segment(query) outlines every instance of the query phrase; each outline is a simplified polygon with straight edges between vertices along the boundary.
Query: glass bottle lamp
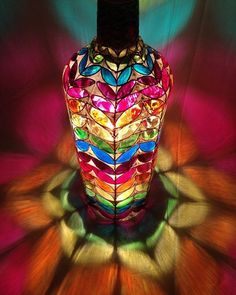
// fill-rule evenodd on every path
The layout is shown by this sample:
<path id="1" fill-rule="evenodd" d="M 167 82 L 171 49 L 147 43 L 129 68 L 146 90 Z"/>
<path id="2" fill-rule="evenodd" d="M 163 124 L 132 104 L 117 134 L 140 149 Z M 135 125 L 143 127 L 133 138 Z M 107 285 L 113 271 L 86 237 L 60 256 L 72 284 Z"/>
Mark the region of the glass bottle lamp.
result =
<path id="1" fill-rule="evenodd" d="M 98 215 L 106 220 L 116 221 L 120 222 L 136 218 L 140 211 L 145 205 L 157 158 L 158 146 L 162 124 L 172 83 L 172 77 L 169 66 L 161 54 L 143 42 L 139 35 L 139 5 L 138 0 L 98 0 L 97 23 L 97 36 L 91 43 L 74 54 L 69 62 L 65 67 L 63 75 L 63 83 L 67 108 L 75 142 L 79 165 L 88 204 Z"/>

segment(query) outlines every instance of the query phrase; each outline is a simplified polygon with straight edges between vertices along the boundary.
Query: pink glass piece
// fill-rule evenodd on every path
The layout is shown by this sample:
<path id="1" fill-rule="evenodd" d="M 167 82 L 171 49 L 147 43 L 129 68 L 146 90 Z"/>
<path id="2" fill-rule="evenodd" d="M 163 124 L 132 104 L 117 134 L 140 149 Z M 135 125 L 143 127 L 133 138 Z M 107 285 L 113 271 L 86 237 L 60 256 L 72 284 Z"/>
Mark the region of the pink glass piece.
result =
<path id="1" fill-rule="evenodd" d="M 87 78 L 80 78 L 78 79 L 74 81 L 73 80 L 73 85 L 77 87 L 85 88 L 93 85 L 94 83 L 95 85 L 95 81 L 93 79 Z"/>
<path id="2" fill-rule="evenodd" d="M 89 162 L 90 161 L 92 157 L 89 155 L 85 153 L 81 152 L 77 152 L 77 154 L 80 160 L 81 159 L 82 161 Z"/>
<path id="3" fill-rule="evenodd" d="M 158 83 L 156 79 L 154 77 L 150 76 L 142 76 L 144 77 L 140 77 L 138 80 L 140 83 L 151 86 L 156 85 Z"/>
<path id="4" fill-rule="evenodd" d="M 101 97 L 100 96 L 92 95 L 92 101 L 94 105 L 95 106 L 99 109 L 106 112 L 110 112 L 114 113 L 115 111 L 115 109 L 112 103 Z"/>
<path id="5" fill-rule="evenodd" d="M 157 86 L 152 86 L 148 87 L 141 91 L 143 94 L 151 98 L 158 98 L 164 95 L 165 93 L 163 89 Z"/>
<path id="6" fill-rule="evenodd" d="M 150 162 L 148 163 L 147 163 L 139 165 L 137 167 L 136 166 L 137 172 L 142 173 L 149 171 L 152 167 L 150 166 L 152 166 Z"/>
<path id="7" fill-rule="evenodd" d="M 106 173 L 113 175 L 115 174 L 114 170 L 109 166 L 101 161 L 95 158 L 92 158 L 92 160 L 97 167 L 99 169 L 105 172 Z"/>
<path id="8" fill-rule="evenodd" d="M 117 99 L 119 99 L 130 94 L 136 83 L 136 81 L 134 80 L 132 80 L 122 86 L 120 88 L 117 94 Z"/>
<path id="9" fill-rule="evenodd" d="M 113 178 L 112 178 L 102 171 L 97 170 L 99 171 L 95 172 L 97 176 L 98 177 L 102 180 L 110 184 L 115 184 L 115 182 Z"/>
<path id="10" fill-rule="evenodd" d="M 155 61 L 154 67 L 154 71 L 155 77 L 158 83 L 161 79 L 162 75 L 162 73 L 158 63 L 156 62 Z"/>
<path id="11" fill-rule="evenodd" d="M 140 95 L 140 93 L 136 93 L 138 92 L 134 93 L 124 98 L 118 103 L 116 111 L 119 112 L 125 111 L 126 110 L 135 104 L 139 95 Z"/>
<path id="12" fill-rule="evenodd" d="M 87 91 L 83 89 L 75 87 L 71 87 L 73 88 L 69 88 L 67 91 L 68 95 L 74 98 L 80 99 L 81 98 L 87 97 L 89 95 Z"/>
<path id="13" fill-rule="evenodd" d="M 167 71 L 167 68 L 164 68 L 162 72 L 162 82 L 163 88 L 166 92 L 168 90 L 170 81 L 170 77 Z"/>
<path id="14" fill-rule="evenodd" d="M 117 177 L 116 184 L 121 184 L 126 182 L 132 177 L 136 170 L 137 169 L 133 168 L 128 172 L 124 173 L 123 175 L 118 178 Z"/>
<path id="15" fill-rule="evenodd" d="M 120 165 L 116 170 L 116 174 L 120 174 L 128 171 L 132 166 L 135 162 L 136 161 L 136 157 L 134 157 L 129 161 Z"/>
<path id="16" fill-rule="evenodd" d="M 101 82 L 100 83 L 98 80 L 97 85 L 102 94 L 107 98 L 113 100 L 115 100 L 116 96 L 116 95 L 112 88 L 105 83 Z"/>

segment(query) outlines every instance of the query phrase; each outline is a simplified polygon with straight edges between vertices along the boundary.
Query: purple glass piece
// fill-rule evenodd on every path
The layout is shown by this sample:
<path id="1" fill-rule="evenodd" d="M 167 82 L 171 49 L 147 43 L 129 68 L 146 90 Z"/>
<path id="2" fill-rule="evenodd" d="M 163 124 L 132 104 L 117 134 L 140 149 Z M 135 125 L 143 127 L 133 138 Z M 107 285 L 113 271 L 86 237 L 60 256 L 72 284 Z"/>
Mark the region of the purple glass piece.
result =
<path id="1" fill-rule="evenodd" d="M 109 166 L 99 160 L 95 158 L 92 158 L 92 160 L 97 167 L 99 169 L 106 173 L 113 175 L 115 174 L 114 170 Z"/>
<path id="2" fill-rule="evenodd" d="M 140 95 L 140 93 L 136 93 L 138 92 L 134 93 L 124 98 L 118 103 L 116 111 L 119 112 L 127 110 L 129 108 L 135 104 L 139 95 Z"/>
<path id="3" fill-rule="evenodd" d="M 121 174 L 128 171 L 129 169 L 130 171 L 130 169 L 135 162 L 136 161 L 136 157 L 134 157 L 129 161 L 120 165 L 116 170 L 116 174 Z"/>
<path id="4" fill-rule="evenodd" d="M 112 103 L 101 97 L 100 96 L 92 95 L 92 101 L 94 105 L 95 106 L 102 111 L 114 113 L 115 111 L 115 109 Z"/>
<path id="5" fill-rule="evenodd" d="M 98 80 L 97 85 L 102 94 L 107 98 L 113 100 L 115 100 L 116 96 L 116 95 L 112 88 L 105 83 L 101 82 L 100 83 Z"/>
<path id="6" fill-rule="evenodd" d="M 130 92 L 131 94 L 131 92 L 134 87 L 136 83 L 136 81 L 134 80 L 132 80 L 130 81 L 124 85 L 120 87 L 120 88 L 117 94 L 117 99 L 119 99 L 123 97 L 128 95 Z"/>
<path id="7" fill-rule="evenodd" d="M 88 162 L 90 161 L 92 157 L 91 156 L 87 154 L 82 152 L 78 152 L 77 154 L 79 158 L 83 161 Z"/>
<path id="8" fill-rule="evenodd" d="M 67 91 L 67 94 L 72 97 L 75 98 L 79 99 L 82 98 L 87 97 L 89 95 L 87 91 L 83 89 L 74 87 L 71 87 L 73 88 L 69 88 Z"/>
<path id="9" fill-rule="evenodd" d="M 154 77 L 150 76 L 145 76 L 141 77 L 137 80 L 141 83 L 147 85 L 152 86 L 157 84 L 157 81 Z"/>
<path id="10" fill-rule="evenodd" d="M 143 92 L 141 93 L 151 98 L 158 98 L 164 95 L 165 93 L 163 89 L 157 86 L 152 86 L 148 87 L 144 89 L 140 92 Z"/>
<path id="11" fill-rule="evenodd" d="M 94 83 L 95 85 L 95 81 L 93 79 L 87 78 L 80 78 L 74 81 L 73 82 L 73 86 L 78 87 L 85 88 L 93 85 Z"/>

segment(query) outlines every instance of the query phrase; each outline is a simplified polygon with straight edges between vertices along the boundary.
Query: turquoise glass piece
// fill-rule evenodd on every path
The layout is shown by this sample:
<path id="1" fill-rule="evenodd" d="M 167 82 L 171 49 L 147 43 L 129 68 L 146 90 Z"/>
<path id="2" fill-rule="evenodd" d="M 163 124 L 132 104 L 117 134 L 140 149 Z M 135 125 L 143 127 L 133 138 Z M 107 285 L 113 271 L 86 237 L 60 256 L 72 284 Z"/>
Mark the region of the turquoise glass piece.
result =
<path id="1" fill-rule="evenodd" d="M 101 71 L 102 77 L 106 83 L 107 83 L 112 86 L 116 86 L 117 85 L 116 80 L 110 71 L 104 68 L 103 67 Z"/>
<path id="2" fill-rule="evenodd" d="M 101 68 L 101 67 L 97 65 L 93 65 L 88 67 L 82 72 L 83 77 L 84 76 L 90 76 L 96 74 Z"/>
<path id="3" fill-rule="evenodd" d="M 82 55 L 88 52 L 88 48 L 86 47 L 84 47 L 78 51 L 78 55 Z"/>
<path id="4" fill-rule="evenodd" d="M 83 152 L 88 150 L 89 148 L 89 144 L 86 142 L 81 140 L 77 140 L 76 142 L 76 146 L 79 150 L 83 151 Z"/>
<path id="5" fill-rule="evenodd" d="M 150 70 L 151 72 L 153 69 L 153 61 L 149 53 L 147 56 L 147 63 Z"/>
<path id="6" fill-rule="evenodd" d="M 140 144 L 140 149 L 144 152 L 149 152 L 154 150 L 156 145 L 156 142 L 152 141 L 148 142 L 145 142 Z"/>
<path id="7" fill-rule="evenodd" d="M 128 82 L 129 79 L 132 71 L 132 68 L 130 67 L 128 67 L 124 69 L 119 76 L 119 77 L 117 81 L 117 85 L 119 86 L 124 84 Z"/>
<path id="8" fill-rule="evenodd" d="M 117 160 L 116 162 L 117 164 L 121 164 L 130 160 L 136 152 L 138 150 L 139 146 L 138 144 L 137 144 L 121 155 L 120 156 Z"/>
<path id="9" fill-rule="evenodd" d="M 79 66 L 79 71 L 81 75 L 85 69 L 87 62 L 88 58 L 88 54 L 85 54 L 83 58 L 81 60 Z"/>
<path id="10" fill-rule="evenodd" d="M 91 146 L 91 148 L 93 152 L 97 157 L 99 159 L 104 162 L 108 164 L 114 165 L 114 161 L 112 157 L 105 152 L 94 146 Z"/>
<path id="11" fill-rule="evenodd" d="M 150 69 L 140 64 L 135 64 L 133 67 L 135 71 L 141 74 L 145 75 L 149 75 L 151 73 Z"/>

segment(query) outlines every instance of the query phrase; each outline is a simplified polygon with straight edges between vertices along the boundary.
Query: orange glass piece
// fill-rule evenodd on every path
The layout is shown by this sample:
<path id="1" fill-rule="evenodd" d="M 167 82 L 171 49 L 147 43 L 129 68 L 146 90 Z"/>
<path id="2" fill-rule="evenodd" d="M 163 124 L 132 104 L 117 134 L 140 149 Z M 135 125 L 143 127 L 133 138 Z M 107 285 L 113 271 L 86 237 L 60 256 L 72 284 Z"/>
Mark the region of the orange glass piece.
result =
<path id="1" fill-rule="evenodd" d="M 137 104 L 130 108 L 122 114 L 119 118 L 116 123 L 116 127 L 122 127 L 130 123 L 136 119 L 139 115 L 140 114 L 142 109 L 141 104 Z"/>
<path id="2" fill-rule="evenodd" d="M 101 180 L 98 178 L 96 180 L 96 185 L 97 185 L 101 188 L 107 192 L 113 193 L 114 191 L 114 189 L 109 185 L 105 182 Z"/>
<path id="3" fill-rule="evenodd" d="M 125 183 L 124 183 L 117 188 L 116 192 L 119 193 L 123 192 L 124 191 L 133 186 L 134 186 L 135 182 L 135 178 L 133 178 L 131 179 Z"/>

